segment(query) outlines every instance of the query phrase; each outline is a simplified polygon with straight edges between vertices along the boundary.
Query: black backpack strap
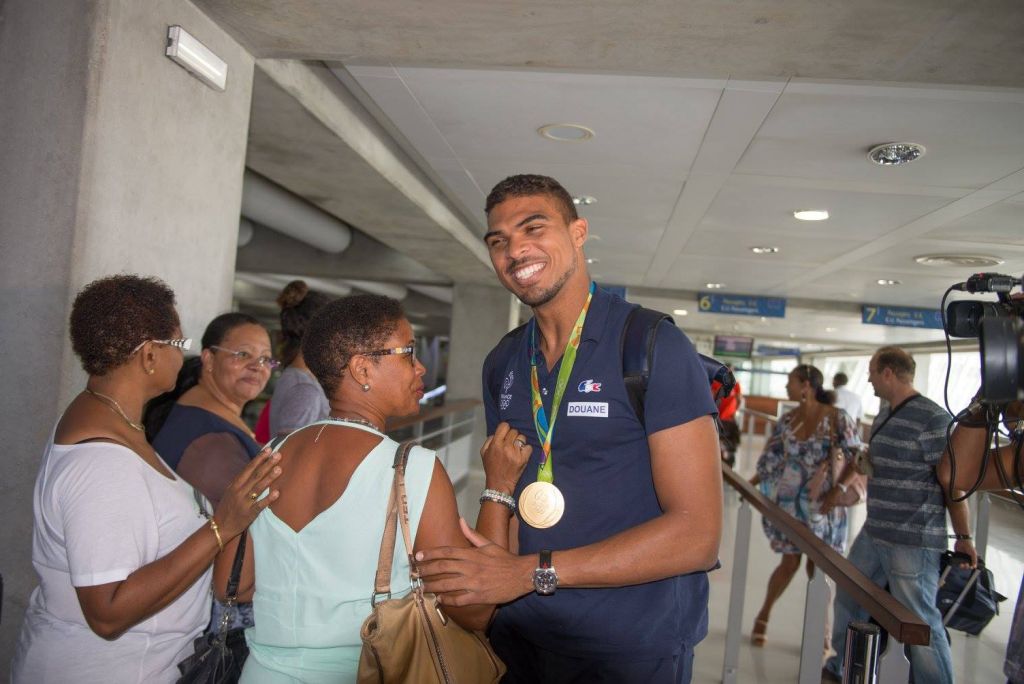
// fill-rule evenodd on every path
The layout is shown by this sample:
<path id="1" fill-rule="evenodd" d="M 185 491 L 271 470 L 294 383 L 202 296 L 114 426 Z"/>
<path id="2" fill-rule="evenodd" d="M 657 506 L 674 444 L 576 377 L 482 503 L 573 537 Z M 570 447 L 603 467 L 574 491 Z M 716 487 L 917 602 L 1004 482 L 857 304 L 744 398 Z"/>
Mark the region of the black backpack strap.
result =
<path id="1" fill-rule="evenodd" d="M 620 342 L 621 355 L 623 364 L 623 378 L 631 406 L 639 421 L 644 424 L 644 405 L 645 395 L 653 365 L 657 326 L 665 319 L 674 324 L 672 317 L 661 312 L 636 305 L 628 314 Z M 698 353 L 698 357 L 707 375 L 709 383 L 719 382 L 721 387 L 715 399 L 716 403 L 730 393 L 735 383 L 735 378 L 727 366 L 712 358 Z"/>
<path id="2" fill-rule="evenodd" d="M 623 378 L 629 401 L 638 420 L 644 425 L 644 400 L 652 366 L 657 327 L 664 319 L 674 323 L 672 317 L 664 313 L 636 305 L 628 314 L 620 340 L 620 347 L 623 369 Z"/>
<path id="3" fill-rule="evenodd" d="M 491 354 L 498 358 L 507 358 L 507 353 L 511 347 L 518 343 L 525 331 L 527 324 L 526 322 L 506 334 L 495 347 Z M 487 388 L 496 407 L 499 403 L 499 398 L 503 369 L 496 364 L 491 368 L 489 377 L 487 379 Z"/>

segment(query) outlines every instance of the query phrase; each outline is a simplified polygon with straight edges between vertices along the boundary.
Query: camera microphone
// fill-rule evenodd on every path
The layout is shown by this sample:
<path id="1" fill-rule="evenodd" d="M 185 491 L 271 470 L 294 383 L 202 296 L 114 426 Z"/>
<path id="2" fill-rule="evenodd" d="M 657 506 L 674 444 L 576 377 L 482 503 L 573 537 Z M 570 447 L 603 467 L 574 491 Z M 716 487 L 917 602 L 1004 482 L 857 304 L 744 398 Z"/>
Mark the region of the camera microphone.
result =
<path id="1" fill-rule="evenodd" d="M 982 293 L 986 292 L 1001 293 L 1008 293 L 1014 286 L 1022 284 L 1022 280 L 1008 275 L 993 273 L 978 273 L 969 277 L 965 282 L 954 285 L 952 289 L 972 293 Z"/>

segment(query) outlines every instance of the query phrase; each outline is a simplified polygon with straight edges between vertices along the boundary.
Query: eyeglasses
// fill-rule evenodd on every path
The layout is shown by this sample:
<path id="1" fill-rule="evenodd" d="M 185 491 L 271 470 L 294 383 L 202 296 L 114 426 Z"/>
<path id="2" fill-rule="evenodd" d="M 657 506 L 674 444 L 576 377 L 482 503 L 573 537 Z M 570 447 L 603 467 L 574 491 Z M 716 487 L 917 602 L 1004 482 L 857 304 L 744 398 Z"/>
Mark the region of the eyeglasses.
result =
<path id="1" fill-rule="evenodd" d="M 139 351 L 147 342 L 157 344 L 176 347 L 184 352 L 190 350 L 193 342 L 192 338 L 176 338 L 178 339 L 156 340 L 145 340 L 135 347 L 131 352 L 129 356 L 133 355 Z"/>
<path id="2" fill-rule="evenodd" d="M 365 356 L 376 356 L 399 355 L 410 355 L 410 359 L 414 364 L 416 359 L 415 354 L 415 345 L 410 345 L 408 346 L 365 352 L 360 353 Z"/>
<path id="3" fill-rule="evenodd" d="M 211 344 L 210 348 L 216 350 L 225 352 L 232 356 L 237 362 L 243 365 L 247 365 L 254 363 L 261 367 L 266 366 L 272 370 L 276 369 L 281 363 L 269 356 L 255 356 L 251 353 L 243 350 L 239 351 L 229 349 Z"/>

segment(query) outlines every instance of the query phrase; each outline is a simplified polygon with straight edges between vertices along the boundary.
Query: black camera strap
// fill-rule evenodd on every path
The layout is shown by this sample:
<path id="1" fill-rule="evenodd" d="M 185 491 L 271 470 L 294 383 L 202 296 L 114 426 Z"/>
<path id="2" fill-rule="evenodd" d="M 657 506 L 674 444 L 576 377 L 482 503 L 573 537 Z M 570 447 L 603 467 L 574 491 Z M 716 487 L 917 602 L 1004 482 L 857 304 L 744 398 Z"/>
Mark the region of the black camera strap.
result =
<path id="1" fill-rule="evenodd" d="M 921 396 L 920 394 L 914 394 L 906 399 L 895 407 L 891 408 L 889 413 L 878 428 L 872 431 L 868 440 L 868 445 L 877 436 L 891 419 L 902 409 L 915 399 Z"/>

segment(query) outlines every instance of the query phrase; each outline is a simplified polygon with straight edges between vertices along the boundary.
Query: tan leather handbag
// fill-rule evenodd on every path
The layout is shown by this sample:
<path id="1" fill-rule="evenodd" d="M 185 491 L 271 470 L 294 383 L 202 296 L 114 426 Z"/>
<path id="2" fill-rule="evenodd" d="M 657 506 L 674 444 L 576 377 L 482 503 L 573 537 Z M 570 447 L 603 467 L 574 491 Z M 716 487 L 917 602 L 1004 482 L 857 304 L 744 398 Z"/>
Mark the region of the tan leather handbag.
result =
<path id="1" fill-rule="evenodd" d="M 822 462 L 808 482 L 808 490 L 812 500 L 818 500 L 837 482 L 846 465 L 846 459 L 845 454 L 840 446 L 840 440 L 838 430 L 838 411 L 833 410 L 830 417 L 832 433 L 830 440 L 830 452 L 828 458 Z M 858 504 L 866 500 L 867 492 L 867 486 L 866 477 L 858 471 L 854 471 L 847 486 L 847 490 L 840 495 L 836 505 L 846 507 Z"/>
<path id="2" fill-rule="evenodd" d="M 482 633 L 466 630 L 445 614 L 434 594 L 424 592 L 415 560 L 409 526 L 404 474 L 412 441 L 401 443 L 397 451 L 394 464 L 395 473 L 388 505 L 388 515 L 380 549 L 374 591 L 371 600 L 372 611 L 361 627 L 362 649 L 357 678 L 358 684 L 439 683 L 472 684 L 498 682 L 506 670 Z M 390 577 L 396 539 L 396 529 L 400 525 L 409 562 L 412 591 L 398 600 L 390 596 Z"/>

